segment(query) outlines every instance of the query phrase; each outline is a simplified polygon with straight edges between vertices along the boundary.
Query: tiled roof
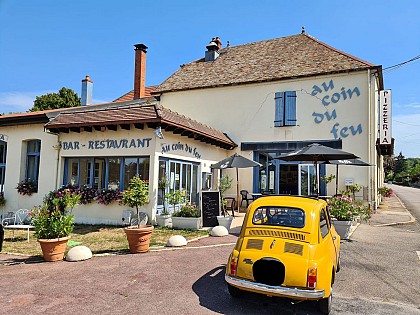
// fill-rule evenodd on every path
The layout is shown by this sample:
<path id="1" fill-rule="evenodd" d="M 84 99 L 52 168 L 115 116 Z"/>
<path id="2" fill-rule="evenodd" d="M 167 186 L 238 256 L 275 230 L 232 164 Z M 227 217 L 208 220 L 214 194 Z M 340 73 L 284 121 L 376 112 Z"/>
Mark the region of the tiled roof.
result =
<path id="1" fill-rule="evenodd" d="M 70 130 L 78 132 L 106 127 L 115 131 L 118 124 L 128 128 L 131 124 L 142 129 L 145 123 L 151 128 L 160 127 L 168 131 L 222 147 L 228 149 L 236 148 L 236 144 L 226 135 L 222 132 L 177 113 L 156 104 L 140 104 L 136 103 L 120 106 L 114 103 L 112 107 L 101 109 L 91 109 L 69 112 L 62 112 L 44 126 L 45 128 L 53 132 L 67 132 Z"/>
<path id="2" fill-rule="evenodd" d="M 134 90 L 131 90 L 131 91 L 127 93 L 112 102 L 116 102 L 129 101 L 134 99 Z M 145 98 L 149 98 L 152 97 L 151 93 L 158 87 L 156 86 L 148 86 L 150 87 L 145 87 Z"/>
<path id="3" fill-rule="evenodd" d="M 203 58 L 182 66 L 180 69 L 158 86 L 152 94 L 170 91 L 182 90 L 251 83 L 270 81 L 332 73 L 363 70 L 374 67 L 374 65 L 336 49 L 304 33 L 296 35 L 235 46 L 227 47 L 219 51 L 220 55 L 215 61 L 205 62 Z"/>

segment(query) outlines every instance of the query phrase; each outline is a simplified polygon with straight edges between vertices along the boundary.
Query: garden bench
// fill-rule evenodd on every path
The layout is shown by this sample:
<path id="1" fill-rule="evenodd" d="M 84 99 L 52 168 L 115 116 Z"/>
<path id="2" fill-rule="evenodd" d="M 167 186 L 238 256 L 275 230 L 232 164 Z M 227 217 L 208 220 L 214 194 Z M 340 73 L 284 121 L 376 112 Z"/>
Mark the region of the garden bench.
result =
<path id="1" fill-rule="evenodd" d="M 13 235 L 12 238 L 14 239 L 14 230 L 27 230 L 27 239 L 29 243 L 29 235 L 30 229 L 36 228 L 28 223 L 30 223 L 30 219 L 29 210 L 25 209 L 20 209 L 10 217 L 4 218 L 2 221 L 2 225 L 4 229 L 10 229 L 13 231 Z"/>

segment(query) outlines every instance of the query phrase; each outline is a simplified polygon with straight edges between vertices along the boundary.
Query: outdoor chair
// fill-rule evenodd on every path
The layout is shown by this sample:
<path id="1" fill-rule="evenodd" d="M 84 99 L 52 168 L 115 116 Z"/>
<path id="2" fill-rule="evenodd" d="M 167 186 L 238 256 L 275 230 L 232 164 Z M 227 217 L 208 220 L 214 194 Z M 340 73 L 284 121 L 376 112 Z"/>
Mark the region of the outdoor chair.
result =
<path id="1" fill-rule="evenodd" d="M 236 206 L 236 202 L 235 198 L 231 197 L 227 197 L 223 198 L 226 200 L 226 205 L 224 210 L 228 215 L 228 210 L 231 210 L 232 212 L 232 216 L 236 216 L 234 215 L 234 211 Z"/>
<path id="2" fill-rule="evenodd" d="M 244 201 L 246 202 L 246 207 L 248 207 L 249 203 L 253 201 L 253 196 L 249 194 L 250 193 L 246 190 L 241 190 L 240 192 L 241 196 L 241 200 L 240 205 L 241 207 Z"/>

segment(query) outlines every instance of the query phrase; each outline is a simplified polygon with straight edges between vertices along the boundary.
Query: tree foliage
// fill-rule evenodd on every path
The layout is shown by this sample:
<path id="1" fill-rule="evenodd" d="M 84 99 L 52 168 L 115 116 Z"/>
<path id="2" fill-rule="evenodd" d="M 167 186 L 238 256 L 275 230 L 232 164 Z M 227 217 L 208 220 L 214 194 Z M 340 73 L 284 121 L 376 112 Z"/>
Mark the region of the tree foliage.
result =
<path id="1" fill-rule="evenodd" d="M 28 111 L 32 112 L 46 110 L 79 106 L 81 105 L 81 100 L 77 93 L 70 89 L 63 87 L 56 93 L 48 93 L 44 95 L 39 96 L 38 95 L 34 101 L 34 106 Z"/>
<path id="2" fill-rule="evenodd" d="M 401 152 L 394 159 L 393 163 L 392 163 L 387 159 L 384 160 L 384 166 L 386 174 L 386 181 L 393 181 L 397 184 L 399 184 L 407 186 L 420 185 L 420 158 L 405 158 Z M 393 166 L 390 171 L 390 166 L 393 164 Z"/>

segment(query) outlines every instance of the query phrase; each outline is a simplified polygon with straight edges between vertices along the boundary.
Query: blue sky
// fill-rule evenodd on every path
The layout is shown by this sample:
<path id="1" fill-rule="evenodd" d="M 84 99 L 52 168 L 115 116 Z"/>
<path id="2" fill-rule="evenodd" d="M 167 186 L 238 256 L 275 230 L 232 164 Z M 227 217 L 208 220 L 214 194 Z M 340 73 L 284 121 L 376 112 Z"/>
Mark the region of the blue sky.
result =
<path id="1" fill-rule="evenodd" d="M 32 1 L 0 0 L 0 112 L 25 112 L 32 106 L 35 96 L 57 91 L 63 86 L 73 89 L 80 95 L 81 81 L 88 74 L 94 82 L 93 98 L 95 104 L 111 101 L 133 89 L 134 52 L 132 44 L 143 43 L 148 46 L 146 84 L 151 85 L 159 84 L 183 64 L 203 57 L 206 44 L 215 36 L 219 36 L 225 47 L 227 39 L 234 45 L 298 34 L 304 25 L 308 34 L 336 48 L 385 68 L 420 55 L 420 6 L 416 0 L 385 1 L 377 0 L 365 1 L 305 1 L 301 0 L 245 1 L 214 0 L 210 1 L 139 1 L 131 0 L 121 1 L 77 0 L 67 1 L 45 0 Z M 393 90 L 393 135 L 396 140 L 395 154 L 401 151 L 407 157 L 420 157 L 420 59 L 401 67 L 384 73 L 385 88 Z"/>

